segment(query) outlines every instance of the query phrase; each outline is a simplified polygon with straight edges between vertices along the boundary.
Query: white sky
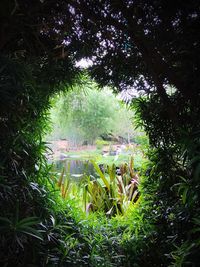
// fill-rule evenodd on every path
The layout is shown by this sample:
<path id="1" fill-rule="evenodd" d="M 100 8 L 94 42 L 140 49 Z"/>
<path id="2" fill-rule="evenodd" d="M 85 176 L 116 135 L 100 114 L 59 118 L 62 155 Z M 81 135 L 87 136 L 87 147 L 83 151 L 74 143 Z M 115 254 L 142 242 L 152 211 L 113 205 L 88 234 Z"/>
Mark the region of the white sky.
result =
<path id="1" fill-rule="evenodd" d="M 76 62 L 76 67 L 84 68 L 85 69 L 89 67 L 93 64 L 91 60 L 89 59 L 84 58 L 80 60 L 81 61 Z"/>

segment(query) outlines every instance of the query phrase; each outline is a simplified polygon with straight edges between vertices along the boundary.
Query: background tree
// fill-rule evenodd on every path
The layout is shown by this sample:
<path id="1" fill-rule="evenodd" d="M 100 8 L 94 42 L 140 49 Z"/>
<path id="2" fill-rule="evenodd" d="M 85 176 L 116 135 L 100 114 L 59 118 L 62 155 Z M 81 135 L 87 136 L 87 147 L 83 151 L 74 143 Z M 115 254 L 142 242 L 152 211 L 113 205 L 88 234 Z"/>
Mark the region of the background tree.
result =
<path id="1" fill-rule="evenodd" d="M 70 92 L 65 93 L 60 96 L 58 96 L 51 113 L 53 126 L 53 132 L 49 138 L 66 138 L 76 144 L 80 144 L 85 141 L 88 143 L 93 144 L 95 140 L 101 136 L 110 134 L 117 138 L 120 136 L 128 141 L 134 134 L 134 128 L 132 124 L 133 112 L 126 107 L 120 100 L 116 98 L 110 89 L 106 88 L 98 91 L 96 83 L 92 83 L 89 88 L 85 85 L 81 91 L 79 86 L 74 86 L 74 89 Z"/>

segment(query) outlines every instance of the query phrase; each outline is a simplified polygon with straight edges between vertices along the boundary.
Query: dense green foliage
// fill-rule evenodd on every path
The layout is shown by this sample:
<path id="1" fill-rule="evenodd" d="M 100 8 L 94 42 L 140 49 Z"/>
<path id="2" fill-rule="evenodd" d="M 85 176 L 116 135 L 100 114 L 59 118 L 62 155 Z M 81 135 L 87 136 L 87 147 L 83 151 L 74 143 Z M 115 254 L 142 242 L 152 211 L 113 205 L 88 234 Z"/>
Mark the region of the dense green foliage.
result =
<path id="1" fill-rule="evenodd" d="M 157 230 L 159 237 L 156 241 L 160 249 L 166 257 L 165 262 L 169 265 L 171 261 L 176 266 L 198 266 L 199 258 L 198 250 L 199 248 L 199 232 L 198 228 L 199 222 L 199 179 L 200 175 L 199 166 L 199 117 L 199 101 L 195 99 L 188 101 L 186 107 L 184 98 L 176 91 L 170 98 L 171 106 L 161 103 L 159 99 L 155 96 L 145 100 L 141 99 L 134 103 L 138 106 L 139 116 L 139 120 L 144 126 L 150 138 L 150 141 L 155 148 L 150 159 L 154 162 L 154 167 L 150 172 L 158 182 L 159 186 L 156 193 L 157 197 L 157 204 L 160 210 L 157 216 Z M 169 108 L 174 109 L 173 117 L 166 116 Z"/>
<path id="2" fill-rule="evenodd" d="M 91 0 L 47 1 L 2 0 L 0 4 L 0 121 L 1 130 L 0 135 L 0 201 L 0 260 L 2 266 L 156 266 L 199 266 L 199 246 L 200 240 L 199 221 L 200 198 L 199 194 L 200 160 L 199 152 L 200 140 L 199 108 L 200 104 L 199 83 L 200 29 L 199 0 L 183 1 L 147 0 L 125 1 L 95 1 Z M 64 88 L 61 84 L 72 84 L 75 76 L 72 66 L 75 62 L 84 57 L 92 58 L 93 62 L 89 72 L 102 84 L 113 84 L 118 91 L 131 86 L 144 92 L 146 96 L 135 103 L 138 114 L 138 123 L 143 125 L 149 137 L 151 148 L 149 155 L 150 163 L 143 172 L 140 188 L 141 196 L 137 207 L 130 211 L 126 217 L 107 220 L 101 215 L 98 223 L 96 217 L 83 220 L 73 201 L 66 203 L 62 202 L 49 178 L 49 168 L 43 155 L 46 146 L 42 141 L 42 135 L 46 128 L 46 121 L 51 95 Z M 175 87 L 174 93 L 169 95 L 166 84 Z"/>
<path id="3" fill-rule="evenodd" d="M 55 83 L 50 86 L 40 75 L 44 75 L 44 72 L 40 73 L 37 66 L 24 64 L 16 60 L 12 60 L 5 57 L 1 57 L 1 113 L 0 117 L 1 131 L 0 135 L 1 143 L 0 188 L 1 186 L 0 203 L 1 216 L 0 219 L 1 224 L 0 231 L 1 239 L 0 248 L 0 258 L 2 266 L 22 266 L 30 264 L 44 264 L 49 256 L 46 255 L 45 247 L 48 242 L 48 232 L 51 226 L 50 217 L 53 213 L 51 201 L 52 196 L 51 189 L 47 187 L 48 183 L 49 169 L 43 154 L 46 148 L 42 140 L 42 134 L 46 131 L 48 123 L 47 111 L 49 107 L 49 100 L 50 94 L 61 89 Z M 74 76 L 72 69 L 69 65 L 66 69 L 70 75 L 70 81 Z M 54 65 L 54 71 L 56 72 L 60 66 Z M 34 79 L 36 74 L 38 79 Z"/>

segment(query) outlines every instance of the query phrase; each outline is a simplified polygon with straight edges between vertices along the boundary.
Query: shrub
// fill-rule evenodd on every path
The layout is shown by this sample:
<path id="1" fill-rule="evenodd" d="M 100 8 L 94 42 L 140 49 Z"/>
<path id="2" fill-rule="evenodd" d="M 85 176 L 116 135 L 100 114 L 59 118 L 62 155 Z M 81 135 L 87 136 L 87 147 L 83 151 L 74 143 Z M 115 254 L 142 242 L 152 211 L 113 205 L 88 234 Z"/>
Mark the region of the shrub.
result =
<path id="1" fill-rule="evenodd" d="M 110 142 L 108 141 L 103 140 L 99 139 L 98 138 L 95 142 L 96 147 L 98 150 L 102 150 L 104 146 L 109 146 L 110 144 Z"/>

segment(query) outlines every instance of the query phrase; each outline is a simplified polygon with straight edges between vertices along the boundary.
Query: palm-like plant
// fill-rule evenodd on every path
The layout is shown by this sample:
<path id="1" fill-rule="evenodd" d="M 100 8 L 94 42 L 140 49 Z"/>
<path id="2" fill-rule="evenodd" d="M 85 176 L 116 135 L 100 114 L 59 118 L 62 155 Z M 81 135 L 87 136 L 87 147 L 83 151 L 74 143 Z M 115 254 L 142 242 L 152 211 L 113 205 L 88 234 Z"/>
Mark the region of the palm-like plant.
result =
<path id="1" fill-rule="evenodd" d="M 123 214 L 125 210 L 130 202 L 136 202 L 138 198 L 139 194 L 137 187 L 138 187 L 138 175 L 134 172 L 133 163 L 133 158 L 131 158 L 130 165 L 125 164 L 121 166 L 121 174 L 116 176 L 116 167 L 114 164 L 107 167 L 107 174 L 102 172 L 98 165 L 93 161 L 93 165 L 96 171 L 100 178 L 92 181 L 89 179 L 85 186 L 86 192 L 86 196 L 88 193 L 88 201 L 89 203 L 87 207 L 87 211 L 103 211 L 108 215 Z"/>

